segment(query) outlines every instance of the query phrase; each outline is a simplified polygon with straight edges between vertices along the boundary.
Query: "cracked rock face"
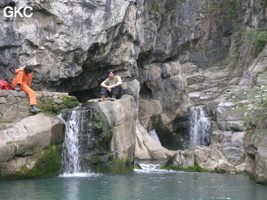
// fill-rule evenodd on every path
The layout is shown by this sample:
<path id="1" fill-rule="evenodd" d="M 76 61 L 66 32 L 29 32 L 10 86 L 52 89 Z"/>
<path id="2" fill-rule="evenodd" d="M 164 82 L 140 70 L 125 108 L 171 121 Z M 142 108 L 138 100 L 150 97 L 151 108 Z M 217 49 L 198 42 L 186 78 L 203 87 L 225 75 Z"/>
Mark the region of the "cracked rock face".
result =
<path id="1" fill-rule="evenodd" d="M 138 78 L 139 68 L 154 62 L 162 63 L 169 59 L 178 59 L 182 62 L 190 62 L 197 63 L 201 67 L 208 68 L 210 64 L 222 60 L 229 53 L 229 40 L 225 35 L 233 29 L 230 21 L 225 22 L 211 21 L 207 13 L 207 1 L 201 1 L 194 3 L 187 1 L 183 2 L 170 0 L 163 1 L 125 0 L 92 0 L 82 1 L 74 0 L 66 1 L 62 0 L 18 1 L 5 0 L 0 3 L 0 10 L 2 14 L 5 7 L 10 5 L 17 8 L 28 6 L 32 7 L 32 17 L 18 17 L 14 18 L 4 17 L 0 19 L 1 28 L 0 33 L 1 37 L 0 48 L 0 69 L 3 73 L 3 77 L 11 79 L 14 75 L 12 71 L 19 66 L 27 64 L 35 65 L 35 73 L 34 86 L 36 90 L 42 90 L 73 91 L 96 88 L 103 79 L 107 69 L 112 67 L 119 71 L 124 80 L 131 80 Z M 220 26 L 220 31 L 213 31 L 212 25 Z M 201 43 L 205 42 L 206 47 Z M 201 37 L 205 40 L 200 41 Z"/>
<path id="2" fill-rule="evenodd" d="M 27 5 L 32 7 L 33 16 L 28 18 L 24 17 L 9 18 L 7 17 L 1 17 L 0 25 L 2 24 L 0 32 L 1 38 L 0 49 L 1 47 L 1 64 L 0 69 L 5 72 L 4 78 L 8 77 L 12 77 L 12 70 L 18 67 L 27 64 L 34 65 L 36 74 L 34 82 L 36 90 L 44 87 L 59 89 L 55 85 L 60 85 L 62 79 L 64 79 L 76 77 L 82 73 L 84 69 L 92 71 L 105 65 L 98 63 L 102 60 L 111 65 L 119 65 L 123 62 L 127 63 L 131 56 L 126 48 L 109 55 L 112 48 L 114 49 L 112 42 L 114 39 L 122 30 L 127 31 L 127 27 L 121 27 L 122 22 L 126 20 L 125 18 L 127 10 L 133 12 L 129 9 L 130 1 L 113 0 L 83 1 L 74 0 L 68 1 L 21 1 L 13 3 L 10 1 L 3 1 L 0 6 L 1 13 L 3 13 L 4 8 L 9 5 L 15 6 L 17 8 L 23 7 Z M 127 54 L 123 61 L 115 55 L 119 54 L 123 51 Z M 95 49 L 103 45 L 106 46 L 95 53 Z M 69 87 L 63 89 L 68 91 Z"/>

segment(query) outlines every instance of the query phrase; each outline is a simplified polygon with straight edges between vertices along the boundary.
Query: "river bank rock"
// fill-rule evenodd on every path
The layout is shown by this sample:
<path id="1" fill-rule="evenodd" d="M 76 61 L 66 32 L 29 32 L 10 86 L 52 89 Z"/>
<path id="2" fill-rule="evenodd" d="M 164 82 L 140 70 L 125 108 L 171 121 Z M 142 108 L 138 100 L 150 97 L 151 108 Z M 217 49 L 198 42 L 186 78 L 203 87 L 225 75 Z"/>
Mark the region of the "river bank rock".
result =
<path id="1" fill-rule="evenodd" d="M 191 148 L 186 150 L 181 150 L 177 151 L 174 155 L 165 165 L 166 168 L 170 167 L 172 169 L 190 171 L 200 171 L 221 172 L 245 172 L 245 168 L 244 164 L 239 165 L 235 165 L 231 164 L 228 160 L 223 154 L 222 152 L 215 148 L 203 146 L 195 146 Z"/>
<path id="2" fill-rule="evenodd" d="M 27 117 L 17 122 L 11 127 L 0 131 L 0 179 L 21 178 L 39 177 L 46 176 L 50 176 L 59 174 L 61 164 L 60 151 L 61 147 L 60 146 L 64 140 L 64 133 L 63 128 L 64 126 L 60 119 L 51 115 L 41 113 L 36 115 Z"/>
<path id="3" fill-rule="evenodd" d="M 161 146 L 162 145 L 158 143 L 152 139 L 152 138 L 142 125 L 138 122 L 137 123 L 136 128 L 136 132 L 137 138 L 135 148 L 135 152 L 134 154 L 136 159 L 141 160 L 165 160 L 169 158 L 174 155 L 175 151 L 171 151 Z"/>
<path id="4" fill-rule="evenodd" d="M 246 169 L 250 176 L 257 182 L 266 184 L 267 182 L 267 167 L 266 169 L 267 163 L 267 137 L 266 133 L 267 129 L 256 129 L 252 132 L 246 133 L 244 139 L 244 146 L 246 150 Z"/>
<path id="5" fill-rule="evenodd" d="M 237 165 L 241 165 L 239 164 L 245 163 L 246 153 L 244 147 L 243 139 L 244 137 L 245 132 L 239 132 L 221 131 L 217 130 L 212 132 L 211 139 L 212 147 L 217 149 L 222 152 L 222 153 L 227 159 L 230 163 L 236 166 Z"/>

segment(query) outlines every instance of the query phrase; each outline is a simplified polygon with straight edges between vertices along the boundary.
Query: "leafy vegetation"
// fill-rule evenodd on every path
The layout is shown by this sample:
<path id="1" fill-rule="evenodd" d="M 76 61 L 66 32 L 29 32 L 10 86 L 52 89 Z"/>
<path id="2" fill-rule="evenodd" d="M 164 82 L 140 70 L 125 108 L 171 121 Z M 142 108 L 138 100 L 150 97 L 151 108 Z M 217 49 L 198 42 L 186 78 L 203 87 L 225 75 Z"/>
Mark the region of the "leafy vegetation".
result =
<path id="1" fill-rule="evenodd" d="M 172 170 L 183 171 L 198 172 L 210 172 L 204 168 L 200 167 L 196 161 L 194 164 L 194 166 L 186 168 L 182 168 L 177 166 L 169 165 L 168 165 L 165 167 L 161 167 L 161 169 Z"/>
<path id="2" fill-rule="evenodd" d="M 56 102 L 54 98 L 50 96 L 43 96 L 38 98 L 38 104 L 40 108 L 41 108 L 43 113 L 47 113 L 49 114 L 56 115 L 60 113 L 63 109 L 70 109 L 78 106 L 79 104 L 78 100 L 75 97 L 71 96 L 66 96 L 62 97 Z"/>
<path id="3" fill-rule="evenodd" d="M 62 161 L 60 156 L 58 152 L 60 152 L 59 147 L 55 146 L 57 145 L 53 145 L 48 148 L 47 148 L 42 152 L 40 153 L 39 158 L 35 165 L 35 166 L 29 173 L 29 177 L 49 177 L 58 175 L 60 172 L 61 165 Z"/>
<path id="4" fill-rule="evenodd" d="M 99 130 L 97 135 L 98 135 L 97 139 L 95 143 L 95 144 L 98 149 L 102 149 L 104 151 L 108 151 L 110 147 L 110 143 L 113 136 L 113 129 L 109 124 L 108 120 L 103 112 L 98 112 L 93 115 L 94 121 Z"/>
<path id="5" fill-rule="evenodd" d="M 246 96 L 249 101 L 248 102 L 243 108 L 238 108 L 240 109 L 244 109 L 245 111 L 245 119 L 244 117 L 245 130 L 247 133 L 252 132 L 255 128 L 259 128 L 267 123 L 267 87 L 265 86 L 256 86 L 249 92 L 248 92 Z"/>
<path id="6" fill-rule="evenodd" d="M 241 5 L 241 4 L 240 0 L 226 0 L 226 1 L 228 4 L 229 5 L 225 8 L 227 8 L 227 12 L 230 18 L 234 20 L 236 20 L 238 17 L 238 10 L 240 9 Z"/>
<path id="7" fill-rule="evenodd" d="M 258 32 L 254 32 L 253 34 L 252 43 L 251 41 L 252 45 L 252 53 L 255 58 L 263 49 L 267 43 L 267 31 L 256 31 Z"/>
<path id="8" fill-rule="evenodd" d="M 216 15 L 219 16 L 228 18 L 232 20 L 237 20 L 238 16 L 239 13 L 241 9 L 241 5 L 242 5 L 240 0 L 223 0 L 217 1 L 209 0 L 207 6 L 208 6 L 209 16 L 211 17 Z"/>
<path id="9" fill-rule="evenodd" d="M 267 31 L 262 30 L 254 31 L 245 31 L 244 28 L 241 27 L 239 31 L 235 33 L 233 39 L 233 43 L 231 47 L 231 53 L 232 57 L 236 58 L 237 60 L 240 56 L 240 51 L 242 44 L 244 44 L 249 47 L 251 53 L 250 53 L 252 58 L 256 58 L 262 51 L 266 45 L 267 43 Z"/>

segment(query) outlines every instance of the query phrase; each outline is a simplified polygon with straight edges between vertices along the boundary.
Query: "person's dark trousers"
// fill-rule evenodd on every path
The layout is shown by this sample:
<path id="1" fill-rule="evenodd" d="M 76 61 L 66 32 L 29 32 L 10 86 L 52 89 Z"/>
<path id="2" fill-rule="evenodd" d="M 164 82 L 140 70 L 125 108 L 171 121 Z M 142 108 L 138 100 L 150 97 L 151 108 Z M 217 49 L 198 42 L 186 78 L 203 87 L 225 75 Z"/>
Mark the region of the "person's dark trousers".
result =
<path id="1" fill-rule="evenodd" d="M 121 86 L 117 86 L 117 87 L 111 89 L 111 92 L 108 91 L 107 88 L 102 87 L 101 89 L 101 93 L 100 94 L 105 96 L 106 94 L 106 93 L 111 97 L 113 96 L 111 95 L 116 95 L 117 100 L 118 99 L 121 98 L 122 94 L 122 88 Z"/>

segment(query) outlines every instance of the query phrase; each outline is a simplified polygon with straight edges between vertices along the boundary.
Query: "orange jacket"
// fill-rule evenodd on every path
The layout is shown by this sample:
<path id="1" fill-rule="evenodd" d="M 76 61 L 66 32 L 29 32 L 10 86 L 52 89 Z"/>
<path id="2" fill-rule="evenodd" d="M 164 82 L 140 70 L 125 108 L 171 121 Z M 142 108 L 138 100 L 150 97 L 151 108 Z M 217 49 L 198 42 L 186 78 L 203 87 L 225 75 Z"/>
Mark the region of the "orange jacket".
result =
<path id="1" fill-rule="evenodd" d="M 26 86 L 30 87 L 32 81 L 32 77 L 33 73 L 25 74 L 27 73 L 25 73 L 23 68 L 18 68 L 20 69 L 16 69 L 15 72 L 17 74 L 15 78 L 14 78 L 12 82 L 12 86 L 14 87 L 18 84 L 28 85 Z"/>

